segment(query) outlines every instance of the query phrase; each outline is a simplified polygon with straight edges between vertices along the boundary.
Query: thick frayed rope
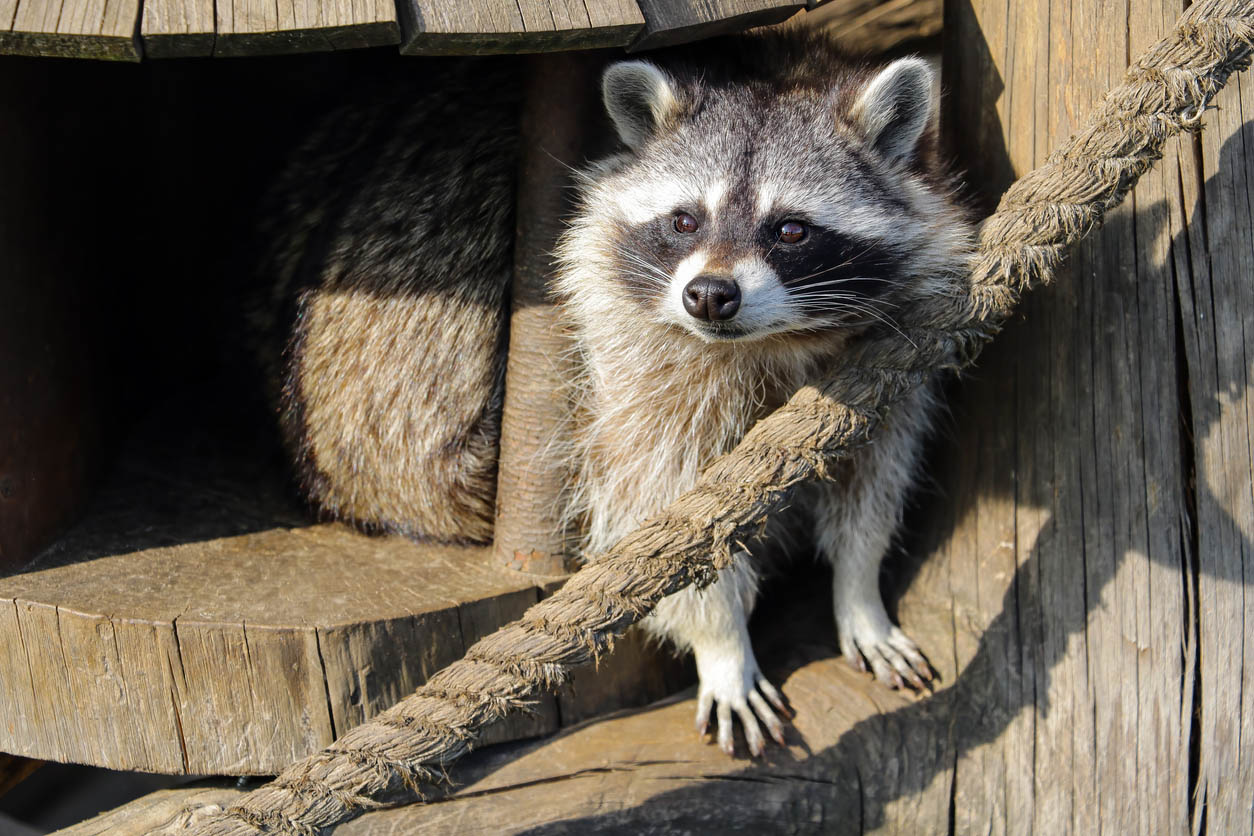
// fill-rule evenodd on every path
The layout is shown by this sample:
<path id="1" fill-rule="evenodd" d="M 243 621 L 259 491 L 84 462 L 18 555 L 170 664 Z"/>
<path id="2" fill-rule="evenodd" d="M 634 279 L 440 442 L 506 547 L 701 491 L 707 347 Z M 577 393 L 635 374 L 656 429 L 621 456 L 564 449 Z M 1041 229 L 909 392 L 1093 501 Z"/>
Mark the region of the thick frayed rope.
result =
<path id="1" fill-rule="evenodd" d="M 570 578 L 558 593 L 534 606 L 519 620 L 472 645 L 465 658 L 440 671 L 410 697 L 342 737 L 324 751 L 299 762 L 222 813 L 191 825 L 196 836 L 251 836 L 275 833 L 312 836 L 370 809 L 421 800 L 446 790 L 445 766 L 470 751 L 480 728 L 507 715 L 528 710 L 531 700 L 561 683 L 571 668 L 594 660 L 664 597 L 692 583 L 707 584 L 727 558 L 730 544 L 751 536 L 801 482 L 823 476 L 830 464 L 867 442 L 884 412 L 941 369 L 967 366 L 1008 318 L 1023 292 L 1050 279 L 1067 246 L 1092 230 L 1161 156 L 1166 139 L 1199 125 L 1203 109 L 1232 73 L 1247 66 L 1254 43 L 1253 0 L 1201 0 L 1184 13 L 1173 32 L 1133 64 L 1120 87 L 1110 91 L 1085 129 L 1012 187 L 983 226 L 969 287 L 902 314 L 902 334 L 866 340 L 857 346 L 851 367 L 827 382 L 799 390 L 786 405 L 756 425 L 735 450 L 712 463 L 696 487 Z"/>

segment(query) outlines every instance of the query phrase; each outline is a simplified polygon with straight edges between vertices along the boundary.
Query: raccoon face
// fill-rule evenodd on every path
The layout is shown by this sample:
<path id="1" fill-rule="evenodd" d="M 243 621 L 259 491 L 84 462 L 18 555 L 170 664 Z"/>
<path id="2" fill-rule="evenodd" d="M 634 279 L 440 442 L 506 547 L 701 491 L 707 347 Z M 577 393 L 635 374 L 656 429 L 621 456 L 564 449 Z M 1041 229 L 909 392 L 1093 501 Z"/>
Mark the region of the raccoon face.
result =
<path id="1" fill-rule="evenodd" d="M 920 140 L 931 125 L 935 107 L 931 70 L 921 59 L 901 59 L 876 74 L 848 79 L 829 88 L 744 83 L 704 89 L 699 81 L 682 85 L 649 61 L 627 61 L 610 66 L 603 79 L 604 104 L 628 152 L 607 162 L 584 197 L 589 226 L 602 238 L 600 251 L 609 263 L 605 280 L 575 292 L 601 296 L 609 303 L 634 306 L 652 320 L 677 327 L 705 341 L 756 340 L 773 335 L 849 328 L 881 320 L 926 266 L 937 201 L 913 166 Z"/>

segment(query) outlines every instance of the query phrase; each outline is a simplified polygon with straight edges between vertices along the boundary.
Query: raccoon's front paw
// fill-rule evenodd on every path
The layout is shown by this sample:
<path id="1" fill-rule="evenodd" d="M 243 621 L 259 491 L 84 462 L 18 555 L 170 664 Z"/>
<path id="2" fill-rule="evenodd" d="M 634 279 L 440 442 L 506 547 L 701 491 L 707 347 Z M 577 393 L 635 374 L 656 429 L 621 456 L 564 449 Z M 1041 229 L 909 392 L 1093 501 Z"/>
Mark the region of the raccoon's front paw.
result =
<path id="1" fill-rule="evenodd" d="M 837 626 L 841 651 L 848 662 L 860 671 L 866 672 L 868 664 L 876 679 L 891 687 L 899 689 L 908 685 L 919 692 L 928 688 L 935 675 L 931 667 L 913 640 L 884 616 L 880 618 L 868 617 L 862 613 L 839 620 Z"/>
<path id="2" fill-rule="evenodd" d="M 773 685 L 761 674 L 755 662 L 745 665 L 733 659 L 698 659 L 700 681 L 695 725 L 699 735 L 706 735 L 712 710 L 716 705 L 717 735 L 718 746 L 729 756 L 734 755 L 733 712 L 740 720 L 751 756 L 761 756 L 766 743 L 758 722 L 765 725 L 772 738 L 781 745 L 785 745 L 783 724 L 774 710 L 787 717 L 789 712 L 782 697 Z"/>

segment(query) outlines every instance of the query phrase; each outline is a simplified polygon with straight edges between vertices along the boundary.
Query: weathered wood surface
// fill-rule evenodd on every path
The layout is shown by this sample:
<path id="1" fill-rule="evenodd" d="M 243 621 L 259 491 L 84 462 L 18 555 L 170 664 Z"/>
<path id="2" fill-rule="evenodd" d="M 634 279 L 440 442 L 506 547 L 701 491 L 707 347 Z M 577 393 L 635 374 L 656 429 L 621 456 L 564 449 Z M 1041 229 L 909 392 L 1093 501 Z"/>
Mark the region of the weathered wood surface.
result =
<path id="1" fill-rule="evenodd" d="M 788 18 L 807 5 L 803 0 L 686 0 L 638 0 L 646 22 L 644 30 L 630 48 L 634 51 L 662 47 L 733 32 L 755 26 L 777 23 Z"/>
<path id="2" fill-rule="evenodd" d="M 307 0 L 277 4 L 263 0 L 55 0 L 0 0 L 0 53 L 139 60 L 142 54 L 154 58 L 218 55 L 229 56 L 334 50 L 401 43 L 405 54 L 481 54 L 626 47 L 648 49 L 782 21 L 803 8 L 820 4 L 801 0 L 529 0 Z"/>
<path id="3" fill-rule="evenodd" d="M 140 56 L 136 27 L 142 0 L 0 0 L 0 53 L 27 55 L 44 55 L 138 61 Z"/>
<path id="4" fill-rule="evenodd" d="M 400 31 L 395 0 L 297 0 L 276 4 L 267 0 L 216 0 L 216 36 L 214 54 L 225 56 L 323 51 L 395 44 L 400 42 Z"/>
<path id="5" fill-rule="evenodd" d="M 925 585 L 951 588 L 955 620 L 976 627 L 981 639 L 956 645 L 964 670 L 955 686 L 967 691 L 954 725 L 952 779 L 956 832 L 1250 833 L 1254 783 L 1248 630 L 1250 448 L 1245 333 L 1254 333 L 1249 279 L 1254 263 L 1249 214 L 1249 77 L 1241 75 L 1219 99 L 1200 143 L 1176 142 L 1122 208 L 1077 249 L 1055 284 L 1028 300 L 1021 318 L 996 341 L 958 395 L 954 418 L 957 442 L 941 486 L 952 499 L 938 523 L 936 553 L 919 578 Z M 1166 31 L 1185 4 L 1159 1 L 1006 4 L 976 0 L 946 6 L 946 86 L 953 91 L 946 116 L 971 181 L 996 195 L 1012 176 L 1038 165 L 1057 142 L 1076 129 L 1100 94 L 1118 80 L 1128 60 Z"/>
<path id="6" fill-rule="evenodd" d="M 144 0 L 141 27 L 141 33 L 145 56 L 151 58 L 162 58 L 207 56 L 213 53 L 216 29 L 214 0 Z"/>
<path id="7" fill-rule="evenodd" d="M 691 694 L 572 728 L 550 739 L 491 747 L 458 762 L 454 797 L 433 804 L 369 813 L 336 829 L 343 836 L 379 836 L 396 833 L 593 834 L 761 832 L 844 833 L 859 830 L 865 796 L 915 770 L 916 756 L 887 721 L 897 714 L 927 718 L 938 704 L 884 689 L 834 656 L 834 641 L 824 579 L 816 576 L 803 592 L 772 597 L 759 655 L 797 713 L 784 748 L 771 745 L 763 761 L 727 757 L 713 743 L 699 739 L 693 727 L 695 704 Z M 203 804 L 229 805 L 237 790 L 205 788 L 158 793 L 67 830 L 66 836 L 173 834 Z M 945 648 L 953 642 L 948 619 L 926 624 L 910 622 L 947 677 Z M 922 810 L 914 801 L 900 805 L 906 820 L 944 822 L 949 798 L 942 790 Z M 157 820 L 167 828 L 150 831 Z M 945 722 L 943 710 L 932 722 Z"/>
<path id="8" fill-rule="evenodd" d="M 172 773 L 267 774 L 330 742 L 336 734 L 387 707 L 462 653 L 471 642 L 517 616 L 538 598 L 539 590 L 524 576 L 490 569 L 484 550 L 419 546 L 397 538 L 370 538 L 338 525 L 310 525 L 284 504 L 282 485 L 258 468 L 242 467 L 218 441 L 200 440 L 213 459 L 155 446 L 147 457 L 123 463 L 86 518 L 21 573 L 0 579 L 0 718 L 0 751 L 118 768 Z M 556 703 L 550 700 L 520 726 L 499 731 L 502 738 L 556 728 Z"/>
<path id="9" fill-rule="evenodd" d="M 406 32 L 401 51 L 406 54 L 477 54 L 531 52 L 625 46 L 635 37 L 645 23 L 635 0 L 487 0 L 471 3 L 460 0 L 398 0 Z"/>
<path id="10" fill-rule="evenodd" d="M 824 28 L 846 49 L 859 54 L 877 54 L 906 48 L 917 43 L 941 35 L 944 0 L 832 0 L 806 14 L 803 20 L 804 25 Z"/>
<path id="11" fill-rule="evenodd" d="M 1254 208 L 1254 80 L 1247 72 L 1215 101 L 1218 108 L 1205 117 L 1209 129 L 1181 160 L 1177 176 L 1187 223 L 1187 237 L 1179 230 L 1180 217 L 1171 214 L 1172 267 L 1176 272 L 1186 368 L 1188 437 L 1183 451 L 1195 475 L 1194 541 L 1187 587 L 1198 650 L 1193 694 L 1185 705 L 1197 714 L 1196 740 L 1200 755 L 1195 796 L 1209 833 L 1248 834 L 1254 831 L 1251 801 L 1254 796 L 1254 619 L 1254 504 L 1251 475 L 1254 471 L 1254 390 Z"/>
<path id="12" fill-rule="evenodd" d="M 151 425 L 138 430 L 144 450 L 128 454 L 82 521 L 19 573 L 0 578 L 0 739 L 0 750 L 38 758 L 154 772 L 204 774 L 269 774 L 328 744 L 338 735 L 389 706 L 464 653 L 469 644 L 518 616 L 546 592 L 534 577 L 492 565 L 486 549 L 419 545 L 397 537 L 368 537 L 337 524 L 309 525 L 265 456 L 231 439 L 231 426 L 205 428 L 168 441 Z M 593 713 L 656 699 L 685 683 L 686 672 L 659 662 L 660 651 L 637 642 L 595 682 L 540 701 L 535 712 L 490 730 L 488 740 L 504 740 L 546 732 Z M 170 413 L 184 416 L 195 406 L 181 404 Z"/>
<path id="13" fill-rule="evenodd" d="M 589 156 L 588 144 L 601 111 L 595 83 L 601 64 L 588 55 L 559 54 L 533 57 L 528 63 L 529 76 L 521 116 L 521 143 L 507 369 L 502 420 L 493 553 L 495 562 L 523 572 L 561 576 L 577 566 L 569 560 L 563 505 L 568 478 L 559 460 L 549 452 L 561 436 L 567 407 L 563 391 L 570 361 L 547 285 L 552 271 L 552 253 L 571 199 L 570 172 Z"/>

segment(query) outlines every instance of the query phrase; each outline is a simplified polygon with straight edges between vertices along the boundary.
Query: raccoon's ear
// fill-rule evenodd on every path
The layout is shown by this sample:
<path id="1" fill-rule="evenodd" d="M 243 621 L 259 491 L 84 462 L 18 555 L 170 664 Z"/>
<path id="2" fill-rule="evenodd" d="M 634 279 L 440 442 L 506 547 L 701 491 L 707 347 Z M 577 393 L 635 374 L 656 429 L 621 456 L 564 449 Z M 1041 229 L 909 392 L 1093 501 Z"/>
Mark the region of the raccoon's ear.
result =
<path id="1" fill-rule="evenodd" d="M 927 62 L 918 58 L 910 57 L 894 61 L 866 84 L 850 115 L 869 142 L 887 158 L 894 161 L 909 159 L 914 155 L 920 138 L 929 125 L 936 108 L 932 71 Z"/>
<path id="2" fill-rule="evenodd" d="M 610 65 L 605 71 L 602 81 L 602 94 L 605 107 L 623 143 L 633 149 L 638 148 L 679 110 L 679 102 L 673 81 L 665 72 L 652 63 L 642 60 L 629 60 Z"/>

